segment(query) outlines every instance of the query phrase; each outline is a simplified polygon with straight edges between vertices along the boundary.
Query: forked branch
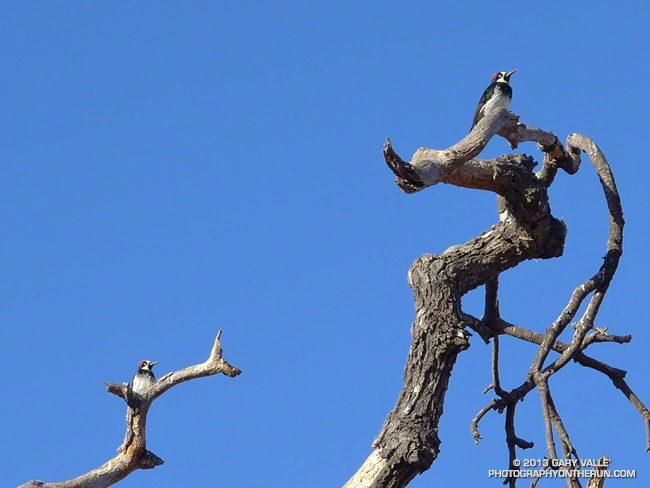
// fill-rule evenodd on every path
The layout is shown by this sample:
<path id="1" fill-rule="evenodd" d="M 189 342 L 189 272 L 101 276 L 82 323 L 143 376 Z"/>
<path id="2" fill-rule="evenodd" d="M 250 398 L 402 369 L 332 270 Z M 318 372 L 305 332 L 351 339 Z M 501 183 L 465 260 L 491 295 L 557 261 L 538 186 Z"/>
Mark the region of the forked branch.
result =
<path id="1" fill-rule="evenodd" d="M 564 457 L 578 457 L 551 395 L 548 379 L 572 360 L 608 375 L 641 413 L 650 432 L 648 411 L 623 380 L 624 372 L 588 356 L 582 351 L 595 342 L 629 343 L 631 336 L 613 336 L 595 326 L 597 314 L 622 253 L 622 211 L 613 176 L 604 155 L 592 141 L 579 134 L 570 134 L 565 147 L 555 134 L 519 122 L 519 117 L 502 109 L 495 109 L 486 115 L 469 135 L 447 150 L 419 148 L 409 162 L 399 158 L 389 139 L 384 148 L 385 161 L 397 178 L 396 183 L 405 193 L 413 193 L 441 183 L 495 192 L 499 197 L 499 223 L 465 244 L 453 246 L 440 255 L 427 254 L 414 262 L 409 272 L 409 282 L 414 294 L 416 316 L 411 328 L 412 342 L 404 374 L 404 385 L 394 409 L 388 416 L 373 445 L 375 449 L 358 471 L 346 484 L 346 488 L 369 487 L 383 488 L 404 487 L 417 475 L 430 467 L 440 450 L 437 427 L 443 408 L 445 393 L 457 355 L 469 347 L 465 327 L 478 331 L 484 341 L 494 336 L 493 381 L 491 387 L 498 396 L 484 407 L 472 422 L 472 434 L 476 442 L 481 438 L 477 428 L 481 418 L 491 410 L 506 411 L 506 434 L 511 465 L 518 448 L 529 448 L 533 444 L 518 438 L 515 433 L 515 404 L 537 386 L 547 425 L 547 446 L 552 459 L 558 458 L 553 434 L 558 432 Z M 501 317 L 498 303 L 498 275 L 528 259 L 562 256 L 566 232 L 566 226 L 551 215 L 547 191 L 560 169 L 571 175 L 579 171 L 582 151 L 587 153 L 596 167 L 604 189 L 610 212 L 610 231 L 607 256 L 598 273 L 576 290 L 566 309 L 544 335 L 508 324 Z M 521 386 L 507 391 L 500 382 L 498 372 L 498 338 L 499 334 L 508 334 L 541 345 Z M 508 155 L 489 160 L 475 159 L 493 136 L 499 134 L 514 148 L 524 141 L 534 141 L 545 155 L 541 170 L 534 174 L 535 160 L 525 155 Z M 484 318 L 480 320 L 462 312 L 460 299 L 468 290 L 486 285 L 486 309 Z M 574 318 L 581 304 L 592 293 L 592 298 L 584 315 L 578 322 L 570 345 L 557 339 Z M 545 367 L 550 350 L 560 353 L 559 358 Z M 581 486 L 577 479 L 567 479 L 570 487 Z M 517 481 L 514 477 L 505 481 L 513 487 Z"/>
<path id="2" fill-rule="evenodd" d="M 233 378 L 241 373 L 239 369 L 231 365 L 222 358 L 221 330 L 216 338 L 209 357 L 204 363 L 166 374 L 141 394 L 134 392 L 129 384 L 106 383 L 108 392 L 124 399 L 127 404 L 127 431 L 124 444 L 119 448 L 119 454 L 100 467 L 74 479 L 60 482 L 45 483 L 41 481 L 31 481 L 18 488 L 104 488 L 110 486 L 126 477 L 137 469 L 150 469 L 163 464 L 163 460 L 146 449 L 146 421 L 148 411 L 153 401 L 174 386 L 189 380 L 221 373 Z"/>

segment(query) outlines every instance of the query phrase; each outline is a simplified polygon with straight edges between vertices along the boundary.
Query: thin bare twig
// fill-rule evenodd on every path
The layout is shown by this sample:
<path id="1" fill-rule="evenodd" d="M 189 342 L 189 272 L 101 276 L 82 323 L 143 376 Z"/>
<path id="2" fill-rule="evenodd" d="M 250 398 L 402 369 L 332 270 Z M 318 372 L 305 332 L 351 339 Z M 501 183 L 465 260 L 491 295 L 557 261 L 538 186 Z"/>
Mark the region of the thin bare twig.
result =
<path id="1" fill-rule="evenodd" d="M 479 444 L 479 440 L 483 438 L 480 434 L 478 430 L 478 425 L 480 421 L 489 411 L 493 409 L 498 400 L 494 399 L 493 400 L 484 407 L 483 407 L 472 421 L 470 425 L 471 429 L 472 435 L 476 444 Z"/>

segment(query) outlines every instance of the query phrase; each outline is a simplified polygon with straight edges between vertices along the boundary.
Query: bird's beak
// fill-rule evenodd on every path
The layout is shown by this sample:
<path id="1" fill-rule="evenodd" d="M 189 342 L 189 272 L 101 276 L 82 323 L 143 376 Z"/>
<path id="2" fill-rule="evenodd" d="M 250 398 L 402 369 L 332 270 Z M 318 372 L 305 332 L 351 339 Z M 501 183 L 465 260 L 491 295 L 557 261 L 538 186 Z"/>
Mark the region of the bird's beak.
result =
<path id="1" fill-rule="evenodd" d="M 511 76 L 512 75 L 518 70 L 516 69 L 506 73 L 506 75 L 504 77 L 506 81 L 509 81 Z"/>
<path id="2" fill-rule="evenodd" d="M 159 363 L 157 362 L 150 362 L 150 367 L 152 367 L 157 364 Z"/>

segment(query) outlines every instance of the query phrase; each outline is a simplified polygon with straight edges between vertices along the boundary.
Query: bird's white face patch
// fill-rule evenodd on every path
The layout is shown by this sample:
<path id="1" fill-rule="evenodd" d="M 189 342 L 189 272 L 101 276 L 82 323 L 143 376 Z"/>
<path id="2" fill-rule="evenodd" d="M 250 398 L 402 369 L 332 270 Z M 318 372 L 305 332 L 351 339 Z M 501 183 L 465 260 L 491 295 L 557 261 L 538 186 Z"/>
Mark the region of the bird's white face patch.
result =
<path id="1" fill-rule="evenodd" d="M 506 72 L 499 72 L 496 76 L 496 81 L 502 83 L 508 83 L 510 82 L 505 79 L 505 75 L 508 73 Z"/>

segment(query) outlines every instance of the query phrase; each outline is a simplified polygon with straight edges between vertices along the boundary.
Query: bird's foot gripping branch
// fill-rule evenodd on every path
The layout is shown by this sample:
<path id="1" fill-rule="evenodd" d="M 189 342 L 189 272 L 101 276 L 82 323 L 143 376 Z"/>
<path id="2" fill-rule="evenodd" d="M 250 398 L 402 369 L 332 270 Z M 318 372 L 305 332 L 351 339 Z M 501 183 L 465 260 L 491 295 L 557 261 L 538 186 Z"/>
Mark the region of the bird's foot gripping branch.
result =
<path id="1" fill-rule="evenodd" d="M 146 448 L 146 426 L 147 414 L 154 400 L 173 387 L 186 381 L 220 373 L 230 377 L 237 377 L 242 372 L 224 360 L 221 345 L 221 330 L 215 340 L 209 357 L 205 362 L 166 374 L 157 381 L 149 383 L 145 389 L 133 388 L 128 384 L 106 383 L 108 392 L 124 399 L 128 408 L 125 441 L 119 449 L 119 454 L 100 467 L 74 479 L 60 482 L 45 483 L 41 481 L 31 481 L 18 488 L 40 487 L 45 488 L 102 488 L 107 487 L 123 479 L 137 469 L 150 469 L 163 464 L 163 460 Z M 149 361 L 143 361 L 138 369 L 148 369 L 155 364 Z"/>
<path id="2" fill-rule="evenodd" d="M 547 448 L 550 459 L 558 459 L 552 433 L 559 436 L 564 457 L 568 459 L 578 456 L 552 399 L 548 379 L 572 360 L 606 374 L 631 402 L 645 421 L 650 447 L 650 413 L 623 380 L 625 373 L 586 355 L 584 350 L 594 342 L 627 342 L 632 338 L 610 335 L 595 326 L 597 313 L 622 254 L 623 216 L 615 181 L 604 155 L 590 139 L 580 134 L 570 134 L 565 147 L 555 134 L 519 122 L 519 117 L 498 106 L 480 116 L 471 133 L 447 150 L 419 148 L 408 163 L 399 157 L 388 140 L 383 150 L 386 162 L 397 178 L 395 183 L 406 193 L 417 192 L 441 182 L 467 188 L 491 191 L 497 194 L 499 222 L 489 230 L 462 245 L 453 246 L 439 255 L 428 254 L 416 260 L 409 271 L 409 282 L 414 294 L 416 316 L 411 328 L 412 342 L 404 374 L 404 385 L 394 409 L 388 416 L 373 445 L 375 449 L 344 488 L 394 488 L 406 486 L 414 477 L 429 468 L 439 452 L 438 423 L 442 414 L 445 395 L 457 355 L 469 347 L 467 326 L 477 332 L 486 343 L 493 341 L 493 382 L 490 388 L 498 396 L 482 409 L 471 424 L 472 435 L 478 443 L 478 422 L 489 411 L 506 412 L 506 437 L 511 469 L 515 469 L 516 450 L 530 448 L 533 444 L 517 437 L 515 430 L 515 408 L 518 401 L 535 389 L 539 391 L 547 434 Z M 581 152 L 587 153 L 599 175 L 608 205 L 610 228 L 605 261 L 594 277 L 576 289 L 568 305 L 543 335 L 511 324 L 501 318 L 498 299 L 498 275 L 526 260 L 562 256 L 567 229 L 564 223 L 552 217 L 547 191 L 560 169 L 571 175 L 579 171 Z M 498 374 L 498 336 L 505 334 L 540 345 L 529 370 L 522 372 L 522 385 L 509 391 L 501 386 Z M 534 173 L 535 162 L 529 155 L 513 154 L 487 160 L 475 159 L 495 134 L 505 138 L 513 149 L 523 142 L 534 141 L 544 154 L 542 168 Z M 486 290 L 485 314 L 480 320 L 462 311 L 461 296 L 482 284 Z M 583 316 L 578 321 L 570 343 L 558 341 L 559 335 L 574 318 L 581 304 L 591 293 L 591 300 Z M 545 362 L 552 349 L 560 356 L 547 366 Z M 566 477 L 570 487 L 579 486 L 574 478 Z M 514 487 L 517 477 L 504 480 Z"/>

